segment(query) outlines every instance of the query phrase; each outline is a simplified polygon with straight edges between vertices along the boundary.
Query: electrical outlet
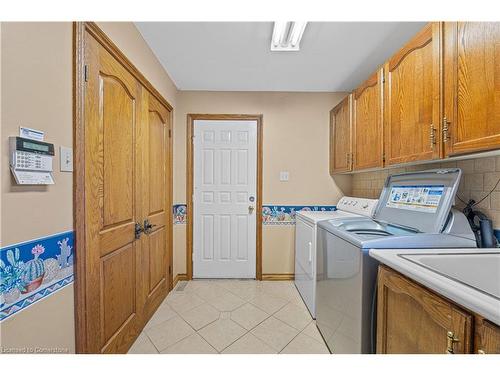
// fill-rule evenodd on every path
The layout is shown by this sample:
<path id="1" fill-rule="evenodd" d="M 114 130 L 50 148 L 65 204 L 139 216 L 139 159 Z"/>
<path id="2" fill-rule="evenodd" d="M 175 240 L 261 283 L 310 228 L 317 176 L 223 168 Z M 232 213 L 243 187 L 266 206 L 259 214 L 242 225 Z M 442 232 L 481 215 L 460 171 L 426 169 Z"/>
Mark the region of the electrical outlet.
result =
<path id="1" fill-rule="evenodd" d="M 285 182 L 289 180 L 289 172 L 287 171 L 280 171 L 280 181 Z"/>

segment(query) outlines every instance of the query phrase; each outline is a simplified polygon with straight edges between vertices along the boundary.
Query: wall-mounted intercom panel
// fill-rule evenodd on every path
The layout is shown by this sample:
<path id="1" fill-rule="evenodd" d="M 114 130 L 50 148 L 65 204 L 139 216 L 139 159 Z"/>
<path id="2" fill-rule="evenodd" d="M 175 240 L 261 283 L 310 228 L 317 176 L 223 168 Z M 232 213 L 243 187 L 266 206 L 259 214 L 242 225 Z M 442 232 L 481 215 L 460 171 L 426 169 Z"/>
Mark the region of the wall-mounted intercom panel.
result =
<path id="1" fill-rule="evenodd" d="M 17 184 L 30 185 L 43 185 L 54 184 L 53 174 L 52 176 L 53 168 L 54 145 L 46 142 L 20 137 L 9 137 L 10 159 L 10 167 Z"/>

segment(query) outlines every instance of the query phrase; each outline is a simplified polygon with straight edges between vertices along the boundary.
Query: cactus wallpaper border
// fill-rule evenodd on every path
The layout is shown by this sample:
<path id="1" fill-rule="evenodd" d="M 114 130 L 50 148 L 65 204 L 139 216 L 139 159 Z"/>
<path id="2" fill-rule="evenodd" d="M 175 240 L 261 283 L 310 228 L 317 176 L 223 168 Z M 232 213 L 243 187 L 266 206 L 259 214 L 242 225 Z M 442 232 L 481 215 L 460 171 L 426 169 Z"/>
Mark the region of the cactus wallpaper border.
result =
<path id="1" fill-rule="evenodd" d="M 69 231 L 1 248 L 0 253 L 0 321 L 7 318 L 65 286 L 73 282 L 74 278 L 73 268 L 74 250 L 74 231 Z"/>

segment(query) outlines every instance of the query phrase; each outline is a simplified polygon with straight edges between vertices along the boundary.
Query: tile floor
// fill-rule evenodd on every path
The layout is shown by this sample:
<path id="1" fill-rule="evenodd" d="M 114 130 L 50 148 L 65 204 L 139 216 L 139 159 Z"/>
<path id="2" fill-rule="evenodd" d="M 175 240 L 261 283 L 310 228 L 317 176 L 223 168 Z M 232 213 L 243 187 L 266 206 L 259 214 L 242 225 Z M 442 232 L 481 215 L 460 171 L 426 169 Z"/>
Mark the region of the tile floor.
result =
<path id="1" fill-rule="evenodd" d="M 151 319 L 129 351 L 133 354 L 213 354 L 219 353 L 226 354 L 327 354 L 328 350 L 295 287 L 292 281 L 217 280 L 195 280 L 187 282 L 179 282 L 174 290 L 170 293 Z"/>

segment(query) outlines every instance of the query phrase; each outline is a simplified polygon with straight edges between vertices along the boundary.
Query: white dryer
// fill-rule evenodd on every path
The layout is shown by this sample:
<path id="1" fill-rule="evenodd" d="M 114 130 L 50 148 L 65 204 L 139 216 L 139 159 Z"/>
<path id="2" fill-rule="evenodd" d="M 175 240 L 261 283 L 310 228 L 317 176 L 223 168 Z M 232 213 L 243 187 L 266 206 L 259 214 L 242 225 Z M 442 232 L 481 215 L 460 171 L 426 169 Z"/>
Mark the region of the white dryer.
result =
<path id="1" fill-rule="evenodd" d="M 314 319 L 316 316 L 316 272 L 317 250 L 316 252 L 317 224 L 320 221 L 338 218 L 364 216 L 372 217 L 377 204 L 378 200 L 374 199 L 357 198 L 344 196 L 339 201 L 335 211 L 300 211 L 296 213 L 295 252 L 295 284 L 300 294 Z"/>

